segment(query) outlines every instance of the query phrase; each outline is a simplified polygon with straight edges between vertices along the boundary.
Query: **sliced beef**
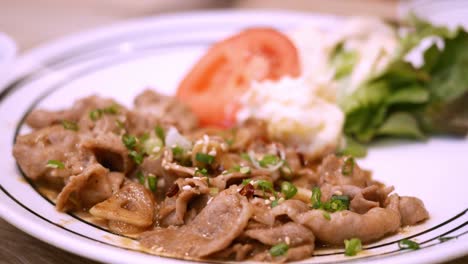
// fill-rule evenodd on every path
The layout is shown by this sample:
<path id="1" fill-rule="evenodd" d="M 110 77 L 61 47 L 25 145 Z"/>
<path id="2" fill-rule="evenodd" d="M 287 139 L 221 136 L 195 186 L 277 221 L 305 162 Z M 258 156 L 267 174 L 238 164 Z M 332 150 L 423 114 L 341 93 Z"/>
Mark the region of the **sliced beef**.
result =
<path id="1" fill-rule="evenodd" d="M 320 176 L 320 185 L 327 183 L 334 185 L 354 185 L 362 188 L 367 186 L 371 179 L 370 176 L 370 172 L 363 170 L 354 162 L 348 162 L 349 157 L 338 157 L 335 155 L 329 155 L 324 158 L 321 164 L 318 169 L 318 172 Z"/>
<path id="2" fill-rule="evenodd" d="M 429 218 L 429 215 L 422 201 L 415 197 L 401 196 L 399 203 L 399 209 L 401 216 L 401 221 L 403 226 L 416 224 Z"/>
<path id="3" fill-rule="evenodd" d="M 74 131 L 66 130 L 60 125 L 48 127 L 33 132 L 29 134 L 18 136 L 15 144 L 13 148 L 13 154 L 17 161 L 20 167 L 29 178 L 36 180 L 44 176 L 48 178 L 54 178 L 56 177 L 63 178 L 71 174 L 70 167 L 72 165 L 66 162 L 70 155 L 75 155 L 76 145 L 79 141 L 78 134 Z M 63 162 L 66 167 L 63 169 L 56 169 L 47 167 L 47 162 L 50 160 L 55 160 Z"/>
<path id="4" fill-rule="evenodd" d="M 281 243 L 286 243 L 293 247 L 300 245 L 309 244 L 314 245 L 314 234 L 307 228 L 299 224 L 292 222 L 287 222 L 287 223 L 273 227 L 258 229 L 250 229 L 245 231 L 245 235 L 250 238 L 257 240 L 266 245 L 272 246 Z"/>
<path id="5" fill-rule="evenodd" d="M 43 128 L 52 125 L 61 123 L 61 121 L 65 120 L 74 122 L 78 122 L 83 116 L 89 115 L 89 112 L 96 109 L 102 109 L 116 104 L 115 100 L 100 97 L 96 96 L 90 96 L 79 100 L 74 103 L 71 109 L 57 111 L 37 110 L 32 111 L 26 118 L 26 123 L 31 127 L 35 129 Z"/>
<path id="6" fill-rule="evenodd" d="M 277 206 L 273 208 L 272 209 L 272 213 L 275 217 L 282 216 L 286 216 L 293 220 L 297 222 L 298 216 L 305 212 L 309 211 L 309 206 L 305 203 L 301 201 L 297 200 L 286 200 Z"/>
<path id="7" fill-rule="evenodd" d="M 92 215 L 98 217 L 112 221 L 118 221 L 112 224 L 117 228 L 126 229 L 125 224 L 142 228 L 146 228 L 152 225 L 154 219 L 155 209 L 155 202 L 152 193 L 142 185 L 134 182 L 128 181 L 124 185 L 119 191 L 106 200 L 92 207 L 89 211 Z"/>
<path id="8" fill-rule="evenodd" d="M 200 213 L 193 221 L 188 224 L 181 227 L 157 228 L 149 232 L 143 233 L 140 240 L 143 246 L 154 249 L 159 248 L 160 251 L 178 255 L 180 256 L 205 257 L 228 247 L 235 238 L 239 236 L 246 226 L 252 214 L 252 210 L 250 205 L 246 198 L 237 193 L 237 185 L 232 188 L 228 189 L 218 194 Z"/>
<path id="9" fill-rule="evenodd" d="M 151 90 L 146 90 L 136 97 L 134 101 L 135 106 L 134 110 L 129 113 L 128 119 L 130 131 L 133 134 L 140 135 L 148 131 L 152 131 L 157 124 L 162 125 L 165 127 L 173 126 L 177 127 L 179 131 L 186 132 L 194 129 L 198 123 L 196 116 L 191 112 L 187 106 L 177 100 L 176 98 L 159 94 Z"/>
<path id="10" fill-rule="evenodd" d="M 379 207 L 370 209 L 367 213 L 361 215 L 347 210 L 333 213 L 330 213 L 330 219 L 325 218 L 322 210 L 311 210 L 302 214 L 297 217 L 296 221 L 310 228 L 318 240 L 328 244 L 337 245 L 342 245 L 345 239 L 358 238 L 364 243 L 376 240 L 388 234 L 396 232 L 401 227 L 399 208 L 399 197 L 395 194 L 389 197 L 388 205 L 384 208 Z"/>

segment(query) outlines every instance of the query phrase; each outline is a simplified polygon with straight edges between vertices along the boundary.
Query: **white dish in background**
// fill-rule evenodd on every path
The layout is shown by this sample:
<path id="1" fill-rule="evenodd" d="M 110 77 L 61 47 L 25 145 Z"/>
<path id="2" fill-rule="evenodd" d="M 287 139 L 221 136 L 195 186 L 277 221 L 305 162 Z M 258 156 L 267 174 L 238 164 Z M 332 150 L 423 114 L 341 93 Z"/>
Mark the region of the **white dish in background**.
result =
<path id="1" fill-rule="evenodd" d="M 135 241 L 110 233 L 72 215 L 57 212 L 52 204 L 37 192 L 19 172 L 11 152 L 15 134 L 27 131 L 22 121 L 26 113 L 36 107 L 57 109 L 70 106 L 75 99 L 94 93 L 114 98 L 130 106 L 133 97 L 148 86 L 167 94 L 174 93 L 180 79 L 210 44 L 246 27 L 253 26 L 272 26 L 281 30 L 288 30 L 306 22 L 325 27 L 339 26 L 340 18 L 299 13 L 242 11 L 229 12 L 190 13 L 143 19 L 68 37 L 36 49 L 18 59 L 15 65 L 15 76 L 10 79 L 11 85 L 5 88 L 0 95 L 1 166 L 4 174 L 0 179 L 0 216 L 26 232 L 46 242 L 76 254 L 103 262 L 118 263 L 124 262 L 141 263 L 182 263 L 182 261 L 154 256 L 138 251 L 139 247 Z M 451 259 L 468 254 L 468 196 L 463 194 L 468 185 L 467 170 L 468 139 L 433 138 L 426 142 L 401 142 L 381 143 L 372 147 L 367 158 L 361 162 L 364 167 L 372 170 L 376 179 L 394 185 L 399 194 L 417 196 L 424 201 L 431 217 L 428 221 L 372 244 L 365 246 L 365 250 L 356 257 L 345 257 L 340 249 L 320 249 L 315 252 L 317 256 L 303 261 L 309 263 L 322 263 L 348 261 L 356 261 L 380 263 L 433 263 Z M 422 249 L 415 251 L 400 250 L 396 242 L 403 238 L 411 238 L 421 243 Z M 455 239 L 440 243 L 438 236 L 459 236 Z"/>

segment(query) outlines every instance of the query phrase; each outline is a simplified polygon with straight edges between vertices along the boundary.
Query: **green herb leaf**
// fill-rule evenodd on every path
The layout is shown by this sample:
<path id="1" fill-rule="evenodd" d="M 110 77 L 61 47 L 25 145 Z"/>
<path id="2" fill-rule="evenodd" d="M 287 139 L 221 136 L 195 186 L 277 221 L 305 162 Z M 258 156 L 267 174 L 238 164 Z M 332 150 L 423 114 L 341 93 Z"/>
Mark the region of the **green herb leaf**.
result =
<path id="1" fill-rule="evenodd" d="M 281 184 L 281 192 L 284 194 L 285 198 L 285 199 L 289 199 L 295 196 L 297 192 L 298 191 L 296 185 L 295 187 L 292 183 L 285 181 Z"/>
<path id="2" fill-rule="evenodd" d="M 196 154 L 195 159 L 199 162 L 207 164 L 212 164 L 215 158 L 214 156 L 207 154 L 199 152 L 197 153 Z"/>
<path id="3" fill-rule="evenodd" d="M 259 164 L 260 166 L 265 168 L 269 166 L 275 165 L 281 161 L 279 157 L 275 155 L 269 154 L 267 154 L 263 156 L 262 160 L 259 161 Z"/>
<path id="4" fill-rule="evenodd" d="M 142 171 L 138 171 L 136 175 L 137 178 L 140 184 L 145 185 L 146 178 L 145 177 Z"/>
<path id="5" fill-rule="evenodd" d="M 400 249 L 407 249 L 416 250 L 420 248 L 419 244 L 417 242 L 407 239 L 403 239 L 398 242 L 398 245 Z"/>
<path id="6" fill-rule="evenodd" d="M 335 49 L 335 50 L 332 55 L 331 60 L 332 65 L 335 67 L 335 72 L 334 79 L 338 80 L 343 78 L 349 75 L 352 71 L 355 65 L 358 60 L 358 53 L 355 51 L 348 51 L 344 49 L 343 43 L 340 43 Z"/>
<path id="7" fill-rule="evenodd" d="M 165 133 L 164 129 L 160 126 L 159 125 L 155 127 L 155 133 L 160 140 L 162 141 L 163 145 L 165 145 Z"/>
<path id="8" fill-rule="evenodd" d="M 136 137 L 133 136 L 128 134 L 124 134 L 122 137 L 122 141 L 126 148 L 130 150 L 131 150 L 135 148 L 137 144 L 137 140 Z"/>
<path id="9" fill-rule="evenodd" d="M 49 168 L 57 169 L 61 169 L 65 168 L 64 164 L 61 161 L 57 160 L 48 160 L 47 163 L 46 167 Z"/>
<path id="10" fill-rule="evenodd" d="M 157 190 L 157 177 L 151 174 L 149 174 L 147 180 L 148 178 L 148 186 L 151 191 L 154 192 Z"/>
<path id="11" fill-rule="evenodd" d="M 344 176 L 351 176 L 353 173 L 355 165 L 355 161 L 353 157 L 348 157 L 345 161 L 342 167 L 341 171 Z"/>
<path id="12" fill-rule="evenodd" d="M 358 252 L 362 251 L 362 245 L 361 240 L 356 238 L 353 238 L 349 240 L 344 240 L 345 248 L 345 255 L 348 256 L 355 256 Z"/>
<path id="13" fill-rule="evenodd" d="M 362 144 L 353 139 L 352 137 L 346 136 L 345 139 L 345 147 L 339 150 L 337 154 L 346 156 L 359 157 L 364 157 L 367 155 L 367 151 L 366 147 Z"/>
<path id="14" fill-rule="evenodd" d="M 143 161 L 144 156 L 143 153 L 140 153 L 134 150 L 131 150 L 128 155 L 129 155 L 130 159 L 131 157 L 132 159 L 136 164 L 140 165 Z"/>
<path id="15" fill-rule="evenodd" d="M 96 109 L 94 110 L 93 110 L 89 112 L 89 116 L 91 120 L 96 121 L 102 117 L 102 110 L 100 109 Z"/>
<path id="16" fill-rule="evenodd" d="M 62 122 L 61 123 L 64 128 L 65 129 L 69 130 L 78 131 L 79 129 L 79 127 L 77 123 L 75 122 L 70 121 L 66 120 L 62 120 Z"/>
<path id="17" fill-rule="evenodd" d="M 313 208 L 316 209 L 320 208 L 322 206 L 321 197 L 321 191 L 319 187 L 314 187 L 312 190 L 311 203 Z"/>
<path id="18" fill-rule="evenodd" d="M 280 243 L 278 244 L 273 246 L 269 251 L 270 255 L 274 257 L 281 256 L 287 253 L 289 246 L 285 243 Z"/>

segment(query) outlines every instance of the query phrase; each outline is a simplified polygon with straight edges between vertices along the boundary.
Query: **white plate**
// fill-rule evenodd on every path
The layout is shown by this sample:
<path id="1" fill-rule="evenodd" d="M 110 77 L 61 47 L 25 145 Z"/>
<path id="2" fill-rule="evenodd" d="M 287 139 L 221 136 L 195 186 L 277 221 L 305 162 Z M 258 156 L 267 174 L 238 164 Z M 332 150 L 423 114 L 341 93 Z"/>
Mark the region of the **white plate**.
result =
<path id="1" fill-rule="evenodd" d="M 112 234 L 71 214 L 58 213 L 51 202 L 41 196 L 19 171 L 11 154 L 14 135 L 28 131 L 23 123 L 25 114 L 35 107 L 54 109 L 70 106 L 75 99 L 94 93 L 112 97 L 128 105 L 134 96 L 148 86 L 167 94 L 173 93 L 180 79 L 210 44 L 243 28 L 251 26 L 272 26 L 286 31 L 305 23 L 309 23 L 327 27 L 339 26 L 340 18 L 296 13 L 254 11 L 250 12 L 216 12 L 173 15 L 134 21 L 73 36 L 57 41 L 35 50 L 20 58 L 14 67 L 15 75 L 0 95 L 1 127 L 1 166 L 4 174 L 0 178 L 0 215 L 9 222 L 30 234 L 53 245 L 74 253 L 103 262 L 162 263 L 179 263 L 181 260 L 167 259 L 140 252 L 137 243 L 131 239 Z M 375 145 L 363 163 L 374 172 L 374 177 L 386 183 L 395 185 L 397 192 L 402 195 L 412 195 L 422 198 L 432 217 L 424 223 L 365 247 L 365 251 L 353 258 L 345 257 L 342 250 L 317 250 L 314 257 L 304 261 L 308 263 L 354 261 L 385 263 L 426 263 L 443 261 L 468 254 L 468 196 L 465 192 L 468 181 L 468 139 L 433 138 L 427 142 L 405 142 Z M 403 238 L 410 238 L 421 242 L 422 249 L 416 251 L 400 250 L 395 242 Z M 440 243 L 438 236 L 459 236 L 455 239 Z"/>

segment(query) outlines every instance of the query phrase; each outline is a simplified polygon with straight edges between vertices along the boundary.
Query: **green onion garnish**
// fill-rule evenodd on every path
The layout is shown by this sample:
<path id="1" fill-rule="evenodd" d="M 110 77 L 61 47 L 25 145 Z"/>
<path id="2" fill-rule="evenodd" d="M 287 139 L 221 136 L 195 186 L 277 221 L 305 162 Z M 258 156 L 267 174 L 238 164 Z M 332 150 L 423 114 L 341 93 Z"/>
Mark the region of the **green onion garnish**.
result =
<path id="1" fill-rule="evenodd" d="M 196 168 L 195 171 L 194 175 L 195 173 L 195 175 L 200 174 L 204 176 L 207 176 L 208 172 L 206 168 L 201 168 L 203 169 Z"/>
<path id="2" fill-rule="evenodd" d="M 176 146 L 172 148 L 172 151 L 174 158 L 181 158 L 184 153 L 184 149 L 178 146 Z"/>
<path id="3" fill-rule="evenodd" d="M 115 123 L 120 129 L 125 129 L 125 125 L 124 122 L 121 121 L 117 119 L 116 118 Z"/>
<path id="4" fill-rule="evenodd" d="M 241 152 L 240 157 L 245 160 L 250 162 L 251 161 L 250 156 L 246 153 L 242 153 Z"/>
<path id="5" fill-rule="evenodd" d="M 156 135 L 163 143 L 164 146 L 165 142 L 165 133 L 164 129 L 160 126 L 158 126 L 160 125 L 156 126 L 154 130 Z"/>
<path id="6" fill-rule="evenodd" d="M 270 255 L 274 257 L 281 256 L 287 253 L 289 246 L 285 243 L 280 243 L 272 247 L 269 251 Z"/>
<path id="7" fill-rule="evenodd" d="M 97 109 L 93 110 L 89 112 L 89 116 L 91 120 L 95 121 L 101 118 L 102 116 L 102 110 L 100 109 Z"/>
<path id="8" fill-rule="evenodd" d="M 329 212 L 325 211 L 323 211 L 323 216 L 326 220 L 330 221 L 331 219 L 331 214 L 330 216 Z"/>
<path id="9" fill-rule="evenodd" d="M 398 242 L 398 245 L 400 249 L 407 249 L 416 250 L 420 248 L 419 244 L 417 242 L 407 239 L 403 239 Z"/>
<path id="10" fill-rule="evenodd" d="M 341 170 L 343 175 L 348 176 L 352 175 L 352 174 L 354 170 L 355 165 L 355 161 L 353 157 L 348 157 L 344 163 L 343 167 L 342 165 L 342 170 Z"/>
<path id="11" fill-rule="evenodd" d="M 133 136 L 128 134 L 124 134 L 122 137 L 122 141 L 126 148 L 130 150 L 135 148 L 136 144 L 137 146 L 137 141 L 136 137 Z"/>
<path id="12" fill-rule="evenodd" d="M 242 185 L 246 185 L 249 184 L 252 180 L 253 179 L 245 179 L 242 181 Z"/>
<path id="13" fill-rule="evenodd" d="M 316 209 L 320 208 L 322 204 L 321 199 L 321 191 L 319 187 L 314 187 L 312 190 L 311 203 L 313 208 Z"/>
<path id="14" fill-rule="evenodd" d="M 348 256 L 355 256 L 358 252 L 362 251 L 362 245 L 361 240 L 356 238 L 353 238 L 349 240 L 344 240 L 345 248 L 345 255 Z"/>
<path id="15" fill-rule="evenodd" d="M 153 192 L 155 192 L 157 187 L 156 183 L 157 179 L 155 175 L 150 174 L 149 176 L 148 174 L 148 185 L 149 189 Z"/>
<path id="16" fill-rule="evenodd" d="M 258 180 L 257 182 L 257 186 L 261 188 L 264 191 L 268 190 L 274 192 L 273 186 L 272 182 L 264 180 Z"/>
<path id="17" fill-rule="evenodd" d="M 279 205 L 279 201 L 280 200 L 276 199 L 272 201 L 271 204 L 271 208 L 273 208 Z"/>
<path id="18" fill-rule="evenodd" d="M 211 155 L 198 152 L 199 153 L 196 153 L 195 159 L 199 162 L 207 164 L 212 164 L 215 158 L 215 157 Z"/>
<path id="19" fill-rule="evenodd" d="M 137 178 L 140 184 L 145 185 L 145 177 L 142 171 L 138 171 L 136 175 Z"/>
<path id="20" fill-rule="evenodd" d="M 160 153 L 160 152 L 163 148 L 163 146 L 162 142 L 159 138 L 155 137 L 152 137 L 145 140 L 141 140 L 143 149 L 144 152 L 149 155 L 154 155 Z"/>
<path id="21" fill-rule="evenodd" d="M 48 160 L 47 163 L 46 167 L 56 169 L 61 169 L 65 168 L 64 164 L 61 161 L 57 160 Z"/>
<path id="22" fill-rule="evenodd" d="M 139 165 L 143 162 L 143 158 L 144 158 L 142 153 L 140 153 L 134 150 L 131 150 L 128 155 L 132 158 L 135 163 Z"/>
<path id="23" fill-rule="evenodd" d="M 281 184 L 281 192 L 284 194 L 285 198 L 285 199 L 289 199 L 296 195 L 297 191 L 298 191 L 296 187 L 291 183 L 286 181 Z"/>
<path id="24" fill-rule="evenodd" d="M 279 161 L 280 163 L 280 159 L 275 155 L 269 154 L 265 154 L 262 159 L 259 161 L 259 165 L 262 167 L 267 167 L 271 165 L 276 165 Z"/>
<path id="25" fill-rule="evenodd" d="M 64 128 L 65 129 L 69 130 L 78 131 L 79 129 L 79 127 L 77 123 L 75 122 L 70 121 L 66 120 L 62 120 L 62 122 L 61 123 Z"/>
<path id="26" fill-rule="evenodd" d="M 250 167 L 244 166 L 242 167 L 240 167 L 239 172 L 243 174 L 249 174 L 251 171 Z"/>
<path id="27" fill-rule="evenodd" d="M 103 113 L 110 114 L 118 114 L 119 110 L 119 106 L 115 104 L 113 105 L 112 105 L 108 107 L 104 108 L 101 110 Z"/>
<path id="28" fill-rule="evenodd" d="M 339 195 L 341 196 L 335 195 L 333 195 L 330 200 L 322 204 L 323 209 L 330 212 L 335 212 L 349 209 L 349 205 L 350 203 L 349 197 L 345 195 Z"/>

